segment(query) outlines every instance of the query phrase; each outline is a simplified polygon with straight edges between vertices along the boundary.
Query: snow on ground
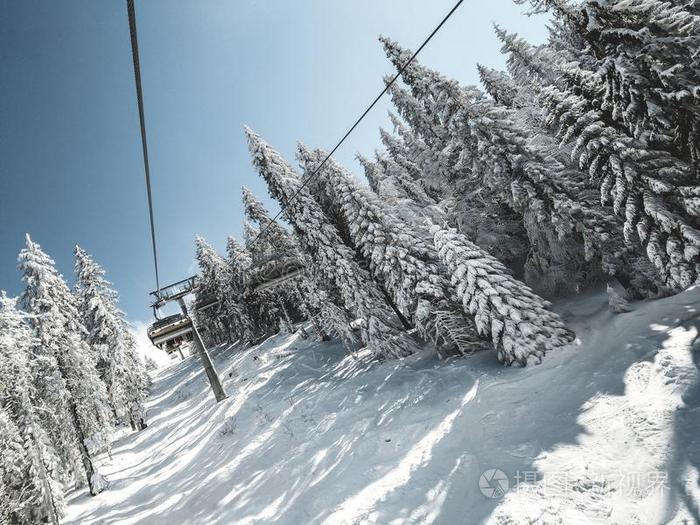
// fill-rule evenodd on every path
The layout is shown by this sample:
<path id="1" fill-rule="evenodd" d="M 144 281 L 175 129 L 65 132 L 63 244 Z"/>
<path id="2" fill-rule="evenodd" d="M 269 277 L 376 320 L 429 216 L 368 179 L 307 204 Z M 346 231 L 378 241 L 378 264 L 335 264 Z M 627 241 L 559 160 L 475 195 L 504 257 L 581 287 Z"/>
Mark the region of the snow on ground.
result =
<path id="1" fill-rule="evenodd" d="M 608 313 L 605 294 L 594 294 L 562 302 L 556 308 L 579 334 L 575 345 L 547 356 L 542 365 L 521 369 L 500 367 L 492 353 L 479 353 L 469 358 L 440 361 L 429 349 L 400 362 L 371 363 L 364 354 L 348 355 L 339 344 L 318 344 L 291 336 L 276 336 L 251 349 L 222 348 L 212 352 L 230 398 L 215 405 L 196 357 L 159 369 L 150 403 L 149 429 L 122 437 L 114 445 L 113 460 L 103 459 L 103 469 L 112 483 L 109 490 L 93 499 L 82 492 L 72 494 L 65 524 L 228 524 L 281 523 L 288 524 L 433 523 L 437 524 L 604 523 L 635 524 L 700 522 L 700 385 L 699 374 L 700 287 L 671 298 L 638 304 L 633 312 L 619 315 Z"/>

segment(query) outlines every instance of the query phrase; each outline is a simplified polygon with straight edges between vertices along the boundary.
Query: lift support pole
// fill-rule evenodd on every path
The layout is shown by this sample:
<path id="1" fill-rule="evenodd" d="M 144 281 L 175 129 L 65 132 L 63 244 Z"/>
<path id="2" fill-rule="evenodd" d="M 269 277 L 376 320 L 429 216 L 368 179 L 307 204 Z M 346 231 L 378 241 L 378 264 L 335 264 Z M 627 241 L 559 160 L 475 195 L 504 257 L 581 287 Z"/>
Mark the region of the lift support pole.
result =
<path id="1" fill-rule="evenodd" d="M 219 402 L 227 398 L 220 378 L 199 333 L 194 320 L 190 317 L 185 303 L 183 298 L 179 298 L 178 302 L 184 315 L 189 319 L 192 327 L 193 342 L 195 345 L 202 364 L 217 402 Z"/>

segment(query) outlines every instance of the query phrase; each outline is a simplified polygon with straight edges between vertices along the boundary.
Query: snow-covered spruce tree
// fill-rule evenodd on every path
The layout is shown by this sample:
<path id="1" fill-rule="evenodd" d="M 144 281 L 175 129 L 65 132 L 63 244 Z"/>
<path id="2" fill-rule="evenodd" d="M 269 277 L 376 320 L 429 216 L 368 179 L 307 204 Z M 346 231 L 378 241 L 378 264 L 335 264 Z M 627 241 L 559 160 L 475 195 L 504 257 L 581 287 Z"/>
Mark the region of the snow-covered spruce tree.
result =
<path id="1" fill-rule="evenodd" d="M 227 298 L 226 310 L 230 318 L 234 319 L 234 330 L 237 336 L 244 341 L 252 341 L 261 335 L 263 331 L 255 322 L 250 313 L 254 306 L 254 299 L 249 288 L 250 276 L 250 270 L 252 262 L 251 256 L 247 249 L 233 236 L 229 236 L 226 244 L 227 257 L 226 262 L 229 268 L 229 284 L 231 292 Z"/>
<path id="2" fill-rule="evenodd" d="M 66 382 L 60 371 L 55 356 L 39 347 L 35 337 L 30 347 L 27 351 L 29 364 L 31 370 L 33 387 L 31 394 L 32 403 L 37 407 L 36 415 L 40 425 L 48 437 L 51 445 L 57 456 L 58 460 L 56 471 L 56 477 L 63 483 L 68 483 L 82 479 L 82 464 L 78 439 L 74 425 L 65 423 L 72 420 L 69 403 L 70 393 L 66 387 Z"/>
<path id="3" fill-rule="evenodd" d="M 274 150 L 249 128 L 245 129 L 254 166 L 266 181 L 271 195 L 285 207 L 286 217 L 295 230 L 302 250 L 307 254 L 312 266 L 311 272 L 318 281 L 333 283 L 340 293 L 344 303 L 362 322 L 360 330 L 363 342 L 379 357 L 398 357 L 410 354 L 416 348 L 410 337 L 399 329 L 392 313 L 383 300 L 382 294 L 373 284 L 369 274 L 358 265 L 350 248 L 343 243 L 337 231 L 327 220 L 323 211 L 310 194 L 301 186 L 301 182 L 291 166 Z"/>
<path id="4" fill-rule="evenodd" d="M 254 323 L 259 329 L 259 335 L 274 333 L 281 329 L 280 322 L 284 315 L 280 307 L 279 299 L 273 290 L 265 290 L 257 293 L 254 288 L 259 276 L 259 266 L 265 266 L 269 263 L 266 253 L 266 249 L 260 241 L 259 234 L 261 230 L 249 220 L 245 220 L 243 224 L 245 248 L 246 252 L 250 258 L 248 285 L 246 292 L 248 299 L 249 313 Z"/>
<path id="5" fill-rule="evenodd" d="M 253 194 L 251 190 L 244 186 L 242 190 L 244 209 L 246 218 L 257 226 L 258 231 L 266 229 L 265 233 L 256 240 L 256 249 L 260 252 L 260 256 L 291 257 L 296 256 L 297 248 L 296 243 L 288 232 L 278 223 L 272 219 L 269 213 L 260 200 Z"/>
<path id="6" fill-rule="evenodd" d="M 245 248 L 250 255 L 252 264 L 249 271 L 249 286 L 247 290 L 250 308 L 250 313 L 255 322 L 261 329 L 261 335 L 279 331 L 290 332 L 292 328 L 289 313 L 286 309 L 283 295 L 277 287 L 256 291 L 255 287 L 275 265 L 273 250 L 263 239 L 265 237 L 260 235 L 262 228 L 247 220 L 244 223 Z"/>
<path id="7" fill-rule="evenodd" d="M 264 228 L 265 233 L 257 239 L 262 244 L 264 252 L 268 252 L 275 260 L 276 265 L 303 260 L 304 256 L 295 237 L 282 226 L 271 218 L 270 214 L 261 202 L 244 186 L 243 191 L 246 217 L 257 224 L 261 232 Z M 287 311 L 287 318 L 290 314 L 297 318 L 305 318 L 311 321 L 320 341 L 328 340 L 328 336 L 317 320 L 317 315 L 323 307 L 316 296 L 320 284 L 307 282 L 313 278 L 308 272 L 290 282 L 284 282 L 276 286 L 274 290 Z M 263 263 L 258 271 L 266 271 Z"/>
<path id="8" fill-rule="evenodd" d="M 499 196 L 503 189 L 496 191 L 481 183 L 481 171 L 474 172 L 461 157 L 466 146 L 455 141 L 449 133 L 439 140 L 434 137 L 443 135 L 442 130 L 435 134 L 430 146 L 417 135 L 426 131 L 413 132 L 392 116 L 395 128 L 400 137 L 400 142 L 388 140 L 388 135 L 381 136 L 390 156 L 399 164 L 406 167 L 410 161 L 415 163 L 415 167 L 406 168 L 408 172 L 417 174 L 422 185 L 440 200 L 438 205 L 425 208 L 424 215 L 436 224 L 446 223 L 456 227 L 509 266 L 517 276 L 521 276 L 527 255 L 531 251 L 521 214 L 504 204 Z M 391 89 L 392 98 L 402 114 L 410 121 L 418 120 L 412 116 L 426 112 L 419 106 L 419 101 L 405 90 L 394 85 Z M 423 122 L 422 126 L 429 131 L 431 123 Z M 431 188 L 440 187 L 440 193 L 435 193 Z M 403 153 L 400 147 L 403 143 Z"/>
<path id="9" fill-rule="evenodd" d="M 454 230 L 434 226 L 432 230 L 436 248 L 442 261 L 449 270 L 453 284 L 465 310 L 474 316 L 476 327 L 483 336 L 491 338 L 498 353 L 499 360 L 504 363 L 526 365 L 530 360 L 538 362 L 546 351 L 554 350 L 572 341 L 574 334 L 564 326 L 557 314 L 547 309 L 550 305 L 526 286 L 510 276 L 504 265 Z"/>
<path id="10" fill-rule="evenodd" d="M 231 274 L 231 283 L 235 292 L 240 292 L 247 286 L 249 277 L 249 272 L 252 262 L 250 254 L 242 244 L 233 236 L 228 236 L 226 247 L 227 256 Z"/>
<path id="11" fill-rule="evenodd" d="M 393 190 L 390 194 L 394 194 L 398 197 L 408 198 L 414 201 L 423 207 L 427 207 L 436 204 L 436 200 L 428 195 L 419 182 L 420 177 L 420 173 L 413 163 L 412 163 L 401 154 L 401 145 L 396 143 L 397 138 L 382 128 L 380 128 L 380 134 L 382 141 L 387 149 L 396 152 L 390 157 L 376 155 L 377 161 L 382 167 L 384 175 L 383 182 L 390 185 Z"/>
<path id="12" fill-rule="evenodd" d="M 411 133 L 399 126 L 398 131 L 410 152 L 407 157 L 414 159 L 422 176 L 421 183 L 432 195 L 437 195 L 440 207 L 446 214 L 446 222 L 457 227 L 474 241 L 480 243 L 502 260 L 518 275 L 522 275 L 528 253 L 537 254 L 531 247 L 521 213 L 507 203 L 513 199 L 503 194 L 510 188 L 508 181 L 492 181 L 487 185 L 483 179 L 489 176 L 481 166 L 472 166 L 470 160 L 479 155 L 479 143 L 469 138 L 455 136 L 455 124 L 462 126 L 468 122 L 453 122 L 454 114 L 449 109 L 443 112 L 431 95 L 421 99 L 395 84 L 389 90 L 398 111 L 411 128 Z M 459 87 L 435 74 L 434 80 L 447 82 L 448 92 L 440 100 L 449 100 L 449 93 L 460 93 Z M 439 113 L 449 119 L 442 123 L 426 116 Z M 389 154 L 395 156 L 396 147 L 388 147 Z M 403 52 L 397 60 L 403 60 Z"/>
<path id="13" fill-rule="evenodd" d="M 414 94 L 394 83 L 389 89 L 392 100 L 397 110 L 408 126 L 396 128 L 407 150 L 405 157 L 411 159 L 417 166 L 420 177 L 419 181 L 427 193 L 436 200 L 443 202 L 453 197 L 456 193 L 455 182 L 464 177 L 457 153 L 452 146 L 452 136 L 442 122 L 434 116 L 432 108 L 427 108 Z M 388 151 L 397 162 L 401 162 L 393 147 L 388 147 Z"/>
<path id="14" fill-rule="evenodd" d="M 417 63 L 411 63 L 408 79 L 420 78 L 411 89 L 418 94 L 425 92 L 433 112 L 447 117 L 454 151 L 458 151 L 468 187 L 482 189 L 496 201 L 521 214 L 531 248 L 525 267 L 526 282 L 536 287 L 540 292 L 550 294 L 579 288 L 581 284 L 602 279 L 601 271 L 617 275 L 624 281 L 624 274 L 639 266 L 634 248 L 626 247 L 620 231 L 619 219 L 602 206 L 587 189 L 585 175 L 556 159 L 549 141 L 531 141 L 532 129 L 525 125 L 517 112 L 496 105 L 473 88 L 463 89 Z M 399 62 L 407 52 L 389 41 L 385 45 L 394 62 Z M 473 204 L 478 208 L 478 200 L 467 199 L 466 210 Z M 639 281 L 654 288 L 646 275 Z M 399 109 L 405 106 L 405 98 L 398 100 Z M 629 284 L 639 280 L 629 278 Z"/>
<path id="15" fill-rule="evenodd" d="M 516 34 L 508 32 L 497 25 L 493 25 L 496 35 L 502 43 L 502 52 L 507 55 L 507 67 L 511 78 L 519 85 L 532 84 L 536 86 L 548 85 L 554 82 L 557 77 L 557 67 L 559 55 L 547 45 L 533 46 Z"/>
<path id="16" fill-rule="evenodd" d="M 697 67 L 693 73 L 685 66 L 693 64 L 691 48 L 697 49 L 698 19 L 685 5 L 651 1 L 647 2 L 583 2 L 578 17 L 569 17 L 567 27 L 587 43 L 578 61 L 570 61 L 560 83 L 546 87 L 539 99 L 547 114 L 546 125 L 559 136 L 563 147 L 571 149 L 571 159 L 588 172 L 591 184 L 599 188 L 601 201 L 625 219 L 624 234 L 628 243 L 640 242 L 666 285 L 676 292 L 698 281 L 700 273 L 698 258 L 700 251 L 700 191 L 697 181 L 697 109 L 688 105 L 688 86 L 697 85 Z"/>
<path id="17" fill-rule="evenodd" d="M 395 113 L 389 111 L 389 117 L 392 124 L 394 134 L 384 133 L 380 135 L 389 156 L 409 174 L 423 189 L 432 201 L 439 202 L 452 195 L 455 173 L 449 169 L 454 159 L 449 149 L 439 149 L 448 145 L 449 137 L 433 133 L 417 100 L 404 91 L 407 100 L 406 104 L 411 106 L 417 113 L 412 123 L 407 124 Z M 426 142 L 422 137 L 420 131 L 412 131 L 415 124 L 418 129 L 432 133 L 431 141 Z"/>
<path id="18" fill-rule="evenodd" d="M 231 278 L 230 267 L 225 258 L 215 251 L 212 245 L 199 235 L 195 238 L 196 258 L 199 267 L 199 271 L 195 279 L 195 289 L 196 303 L 200 304 L 215 300 L 219 302 L 203 310 L 199 309 L 192 312 L 208 344 L 222 344 L 235 338 L 234 327 L 235 319 L 229 317 L 225 310 L 231 290 Z"/>
<path id="19" fill-rule="evenodd" d="M 21 303 L 29 315 L 29 324 L 34 329 L 37 341 L 33 353 L 39 356 L 46 356 L 55 360 L 56 368 L 52 373 L 58 374 L 60 380 L 54 377 L 50 379 L 51 385 L 41 384 L 42 391 L 37 394 L 45 398 L 54 398 L 58 403 L 47 408 L 60 415 L 59 424 L 72 427 L 75 433 L 85 475 L 91 494 L 96 495 L 105 488 L 105 480 L 98 472 L 91 455 L 96 451 L 108 449 L 111 429 L 111 412 L 104 383 L 100 380 L 91 351 L 84 339 L 86 330 L 81 321 L 75 299 L 63 278 L 56 270 L 54 261 L 27 235 L 26 245 L 19 255 L 19 267 L 26 287 L 21 296 Z M 44 390 L 50 387 L 64 389 L 48 393 Z"/>
<path id="20" fill-rule="evenodd" d="M 242 191 L 245 216 L 248 220 L 256 225 L 256 229 L 259 234 L 249 248 L 255 267 L 255 279 L 259 276 L 264 276 L 271 270 L 285 264 L 289 264 L 298 259 L 298 248 L 294 239 L 280 224 L 273 220 L 260 200 L 247 188 L 243 186 Z M 264 297 L 263 302 L 276 304 L 281 315 L 282 326 L 289 332 L 293 331 L 292 319 L 299 320 L 301 316 L 300 307 L 297 300 L 296 288 L 293 282 L 283 282 L 273 288 L 255 293 Z"/>
<path id="21" fill-rule="evenodd" d="M 422 228 L 426 221 L 441 223 L 446 220 L 446 215 L 433 199 L 426 194 L 419 182 L 411 180 L 405 169 L 390 157 L 383 153 L 376 152 L 374 162 L 358 154 L 356 158 L 364 168 L 365 175 L 374 193 L 378 195 L 381 200 L 392 207 L 395 213 L 405 221 L 417 228 Z"/>
<path id="22" fill-rule="evenodd" d="M 470 227 L 476 232 L 488 232 L 491 224 L 514 225 L 511 234 L 518 239 L 529 243 L 525 268 L 511 267 L 517 275 L 525 275 L 526 281 L 543 293 L 554 294 L 576 290 L 589 274 L 582 247 L 583 243 L 572 240 L 576 226 L 558 196 L 547 182 L 555 175 L 548 165 L 542 163 L 528 146 L 527 136 L 514 120 L 507 109 L 496 106 L 475 88 L 461 88 L 457 84 L 413 62 L 405 71 L 407 80 L 415 82 L 414 95 L 428 94 L 419 100 L 408 96 L 405 91 L 395 85 L 389 90 L 399 111 L 409 123 L 416 111 L 416 102 L 430 108 L 429 113 L 440 115 L 441 121 L 436 125 L 449 135 L 447 145 L 438 147 L 450 151 L 452 179 L 457 181 L 459 204 L 454 207 L 467 215 L 459 221 L 465 225 L 464 231 L 477 220 L 482 222 Z M 398 64 L 407 53 L 394 43 L 385 42 L 389 55 Z M 497 254 L 510 264 L 516 264 L 524 259 L 520 253 Z M 523 246 L 521 243 L 495 243 L 493 247 Z M 520 226 L 512 220 L 512 211 L 521 216 Z"/>
<path id="23" fill-rule="evenodd" d="M 482 85 L 486 91 L 494 100 L 498 104 L 508 107 L 512 107 L 518 103 L 518 87 L 506 72 L 494 70 L 478 63 L 477 67 Z"/>
<path id="24" fill-rule="evenodd" d="M 16 300 L 8 298 L 3 290 L 0 296 L 0 476 L 3 480 L 7 498 L 11 502 L 8 506 L 6 523 L 12 523 L 32 525 L 39 522 L 48 521 L 57 525 L 63 511 L 64 503 L 60 482 L 57 478 L 57 459 L 48 439 L 40 424 L 34 399 L 34 389 L 32 373 L 28 360 L 28 355 L 35 343 L 32 334 L 21 313 L 15 307 Z"/>
<path id="25" fill-rule="evenodd" d="M 555 192 L 567 194 L 563 204 L 568 200 L 575 203 L 574 210 L 576 230 L 582 233 L 586 260 L 596 257 L 600 258 L 602 269 L 616 281 L 622 282 L 628 294 L 635 297 L 646 297 L 666 293 L 666 287 L 649 261 L 642 246 L 623 231 L 623 222 L 614 215 L 614 211 L 601 205 L 591 187 L 587 173 L 580 171 L 578 161 L 573 163 L 569 153 L 575 146 L 562 143 L 549 131 L 538 99 L 543 88 L 547 86 L 562 86 L 574 63 L 590 62 L 584 52 L 585 44 L 579 36 L 567 29 L 567 25 L 574 27 L 581 25 L 581 17 L 567 0 L 533 0 L 533 12 L 552 8 L 558 15 L 550 25 L 549 47 L 530 45 L 518 36 L 497 28 L 496 33 L 503 43 L 502 52 L 508 55 L 509 70 L 519 82 L 512 81 L 518 90 L 513 115 L 529 136 L 529 145 L 561 175 L 556 180 Z M 482 77 L 485 86 L 489 89 L 489 82 Z M 530 0 L 515 0 L 520 4 Z"/>
<path id="26" fill-rule="evenodd" d="M 104 276 L 104 269 L 98 264 L 81 247 L 75 246 L 75 266 L 76 278 L 75 293 L 78 303 L 78 309 L 87 332 L 86 340 L 95 355 L 97 369 L 106 388 L 110 405 L 115 416 L 115 422 L 129 422 L 132 427 L 139 430 L 145 429 L 145 400 L 149 384 L 149 378 L 144 364 L 137 354 L 136 343 L 122 312 L 117 307 L 117 293 Z"/>
<path id="27" fill-rule="evenodd" d="M 310 296 L 310 286 L 307 278 L 297 280 L 294 284 L 294 290 L 293 292 L 299 306 L 300 311 L 305 318 L 311 321 L 319 341 L 328 341 L 330 337 L 319 320 L 323 308 L 315 306 L 320 302 L 317 300 L 313 300 Z"/>
<path id="28" fill-rule="evenodd" d="M 594 79 L 601 84 L 593 103 L 625 127 L 635 138 L 644 135 L 651 137 L 650 142 L 662 145 L 674 155 L 695 166 L 696 174 L 700 168 L 700 109 L 697 104 L 700 81 L 700 59 L 697 52 L 700 47 L 700 15 L 685 1 L 672 2 L 660 0 L 615 0 L 606 2 L 587 0 L 571 16 L 560 9 L 555 11 L 556 16 L 586 44 L 585 50 L 593 65 Z"/>
<path id="29" fill-rule="evenodd" d="M 455 345 L 463 354 L 484 346 L 471 322 L 465 318 L 460 308 L 450 302 L 450 286 L 437 264 L 438 258 L 433 246 L 414 229 L 390 213 L 388 208 L 371 192 L 359 185 L 351 174 L 331 158 L 325 164 L 318 175 L 309 185 L 313 194 L 321 196 L 322 200 L 331 200 L 339 204 L 346 228 L 350 233 L 352 244 L 369 262 L 369 273 L 387 292 L 396 306 L 407 319 L 418 328 L 422 336 L 439 344 Z M 306 177 L 316 171 L 327 154 L 320 150 L 312 151 L 299 144 L 298 158 Z"/>
<path id="30" fill-rule="evenodd" d="M 12 502 L 10 495 L 10 490 L 6 481 L 5 466 L 0 459 L 0 523 L 10 523 L 12 516 L 11 512 Z M 15 443 L 15 440 L 9 439 L 12 431 L 10 421 L 1 404 L 0 405 L 0 458 L 10 457 L 11 456 L 10 445 Z M 15 465 L 14 460 L 8 465 Z"/>

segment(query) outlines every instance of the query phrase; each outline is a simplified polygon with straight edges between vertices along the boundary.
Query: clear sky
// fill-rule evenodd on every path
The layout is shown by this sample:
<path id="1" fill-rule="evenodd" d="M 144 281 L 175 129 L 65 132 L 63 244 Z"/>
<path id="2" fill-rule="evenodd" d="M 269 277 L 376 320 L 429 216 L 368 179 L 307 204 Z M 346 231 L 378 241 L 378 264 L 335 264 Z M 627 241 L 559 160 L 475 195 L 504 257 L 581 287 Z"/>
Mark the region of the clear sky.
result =
<path id="1" fill-rule="evenodd" d="M 276 212 L 277 208 L 268 198 L 264 184 L 251 167 L 242 128 L 247 124 L 293 161 L 296 140 L 329 149 L 382 88 L 382 76 L 393 71 L 376 39 L 382 33 L 414 50 L 451 7 L 455 0 L 227 0 L 137 0 L 136 9 L 162 284 L 193 274 L 194 236 L 199 233 L 223 251 L 227 235 L 241 233 L 241 185 L 247 185 Z M 122 307 L 133 321 L 150 319 L 147 293 L 155 287 L 125 0 L 0 0 L 0 281 L 0 287 L 15 295 L 22 289 L 15 261 L 27 231 L 57 262 L 59 269 L 72 284 L 72 248 L 78 242 L 100 262 L 120 293 Z M 476 61 L 500 68 L 505 64 L 491 26 L 493 21 L 537 43 L 545 38 L 544 19 L 526 17 L 511 0 L 466 0 L 419 57 L 423 63 L 465 83 L 477 83 Z M 356 151 L 370 155 L 379 144 L 378 127 L 386 124 L 387 102 L 381 103 L 336 155 L 357 174 L 361 173 L 353 158 Z"/>

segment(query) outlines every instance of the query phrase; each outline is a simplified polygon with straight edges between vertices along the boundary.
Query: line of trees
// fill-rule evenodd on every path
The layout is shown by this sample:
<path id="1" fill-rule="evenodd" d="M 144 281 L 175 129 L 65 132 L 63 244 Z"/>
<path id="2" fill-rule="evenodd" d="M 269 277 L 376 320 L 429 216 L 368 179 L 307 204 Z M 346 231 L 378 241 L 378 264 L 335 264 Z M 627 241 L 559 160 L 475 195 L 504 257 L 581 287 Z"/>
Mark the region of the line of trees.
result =
<path id="1" fill-rule="evenodd" d="M 56 269 L 53 260 L 27 235 L 25 248 L 19 253 L 19 268 L 26 287 L 18 299 L 9 297 L 3 291 L 0 297 L 0 522 L 27 525 L 48 521 L 57 524 L 64 510 L 63 487 L 88 485 L 91 494 L 96 495 L 106 487 L 106 481 L 98 472 L 94 459 L 97 453 L 109 452 L 112 428 L 129 423 L 134 430 L 145 428 L 145 403 L 149 382 L 145 365 L 136 353 L 136 344 L 122 313 L 117 306 L 117 294 L 105 279 L 103 270 L 80 246 L 75 249 L 75 287 L 72 291 Z"/>
<path id="2" fill-rule="evenodd" d="M 220 308 L 202 318 L 213 338 L 253 338 L 299 318 L 319 319 L 321 333 L 340 337 L 350 345 L 365 345 L 381 358 L 408 356 L 420 340 L 432 342 L 440 352 L 464 352 L 493 347 L 502 363 L 524 365 L 573 339 L 546 299 L 608 283 L 612 303 L 677 293 L 700 280 L 700 153 L 700 9 L 690 0 L 515 0 L 535 13 L 549 12 L 549 41 L 535 46 L 499 27 L 494 27 L 508 65 L 505 72 L 477 65 L 482 87 L 464 86 L 413 60 L 389 91 L 396 112 L 390 114 L 393 130 L 379 130 L 383 147 L 370 158 L 358 156 L 369 186 L 365 186 L 333 158 L 321 165 L 327 153 L 299 144 L 296 169 L 252 130 L 245 128 L 253 165 L 267 184 L 270 195 L 282 205 L 290 231 L 271 221 L 268 213 L 248 190 L 244 190 L 246 220 L 244 243 L 229 238 L 228 257 L 219 256 L 205 241 L 197 239 L 201 289 L 216 290 L 221 296 Z M 301 260 L 306 270 L 302 277 L 262 293 L 252 291 L 266 264 L 277 257 Z M 413 53 L 384 36 L 380 40 L 391 63 L 399 71 Z"/>

